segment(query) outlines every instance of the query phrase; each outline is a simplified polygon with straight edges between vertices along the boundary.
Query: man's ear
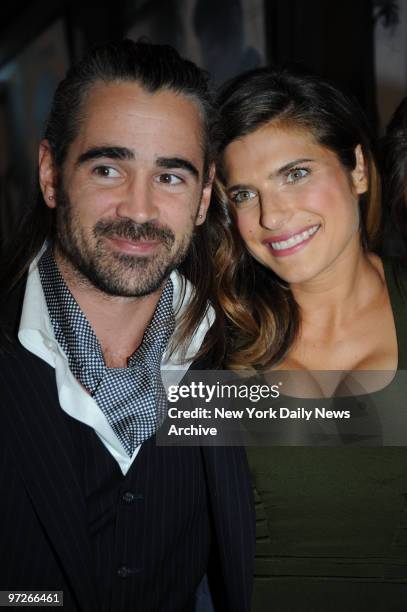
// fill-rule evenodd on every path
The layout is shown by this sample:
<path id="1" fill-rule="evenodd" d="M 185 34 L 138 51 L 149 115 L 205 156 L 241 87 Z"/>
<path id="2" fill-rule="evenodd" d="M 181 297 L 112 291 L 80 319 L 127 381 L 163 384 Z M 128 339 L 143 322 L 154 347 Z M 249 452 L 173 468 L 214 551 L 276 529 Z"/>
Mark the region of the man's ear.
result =
<path id="1" fill-rule="evenodd" d="M 357 194 L 365 193 L 368 189 L 368 171 L 366 161 L 363 154 L 362 148 L 360 144 L 358 144 L 355 149 L 355 158 L 356 162 L 355 167 L 351 173 L 353 186 Z"/>
<path id="2" fill-rule="evenodd" d="M 55 208 L 56 204 L 55 196 L 56 174 L 51 148 L 49 142 L 46 140 L 42 140 L 39 146 L 39 178 L 40 186 L 46 205 L 51 208 Z"/>
<path id="3" fill-rule="evenodd" d="M 210 202 L 213 182 L 214 180 L 216 168 L 214 163 L 211 163 L 208 175 L 208 179 L 205 184 L 202 191 L 201 201 L 199 207 L 195 224 L 199 225 L 203 224 L 206 218 L 207 212 Z"/>

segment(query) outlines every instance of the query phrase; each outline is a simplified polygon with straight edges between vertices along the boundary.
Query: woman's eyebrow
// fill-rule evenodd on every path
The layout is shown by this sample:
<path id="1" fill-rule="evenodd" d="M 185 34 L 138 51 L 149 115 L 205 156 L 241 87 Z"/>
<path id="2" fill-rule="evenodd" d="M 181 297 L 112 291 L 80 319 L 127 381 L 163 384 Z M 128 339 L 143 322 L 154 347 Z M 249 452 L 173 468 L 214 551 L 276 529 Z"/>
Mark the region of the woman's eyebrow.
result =
<path id="1" fill-rule="evenodd" d="M 247 190 L 252 189 L 250 186 L 242 184 L 236 184 L 226 188 L 226 191 L 229 192 L 241 190 Z"/>
<path id="2" fill-rule="evenodd" d="M 311 163 L 316 161 L 315 159 L 307 158 L 298 158 L 287 163 L 282 166 L 275 171 L 271 172 L 269 176 L 271 178 L 275 176 L 279 176 L 284 174 L 291 169 L 303 163 Z M 247 189 L 251 189 L 250 184 L 236 184 L 226 188 L 228 192 L 233 191 Z"/>
<path id="3" fill-rule="evenodd" d="M 289 162 L 281 167 L 275 172 L 274 172 L 269 176 L 275 175 L 279 175 L 283 174 L 292 168 L 300 164 L 305 163 L 314 162 L 315 160 L 314 159 L 306 158 L 300 158 Z"/>

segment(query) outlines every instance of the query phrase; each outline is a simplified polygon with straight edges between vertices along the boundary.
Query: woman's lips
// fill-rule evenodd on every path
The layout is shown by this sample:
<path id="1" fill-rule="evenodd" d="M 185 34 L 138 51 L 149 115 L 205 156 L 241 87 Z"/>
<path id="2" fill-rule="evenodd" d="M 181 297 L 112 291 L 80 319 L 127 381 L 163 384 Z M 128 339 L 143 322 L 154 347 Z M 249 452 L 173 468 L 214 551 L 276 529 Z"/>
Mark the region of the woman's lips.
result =
<path id="1" fill-rule="evenodd" d="M 281 257 L 292 254 L 305 247 L 312 239 L 316 234 L 321 226 L 317 224 L 302 229 L 296 232 L 278 236 L 274 236 L 263 241 L 263 243 L 272 251 L 274 256 Z"/>

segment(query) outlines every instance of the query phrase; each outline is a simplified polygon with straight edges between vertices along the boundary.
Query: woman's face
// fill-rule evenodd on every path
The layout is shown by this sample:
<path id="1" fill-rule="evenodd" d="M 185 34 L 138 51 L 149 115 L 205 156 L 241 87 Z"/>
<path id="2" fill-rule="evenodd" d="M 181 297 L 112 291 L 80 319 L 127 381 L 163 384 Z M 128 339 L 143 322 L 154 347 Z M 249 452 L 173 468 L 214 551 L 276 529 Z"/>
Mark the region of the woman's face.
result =
<path id="1" fill-rule="evenodd" d="M 224 164 L 228 196 L 236 212 L 238 228 L 248 250 L 261 263 L 272 270 L 281 278 L 290 283 L 302 283 L 313 279 L 335 267 L 336 262 L 345 259 L 360 246 L 358 196 L 367 190 L 367 181 L 364 161 L 360 146 L 356 147 L 356 165 L 352 173 L 345 169 L 334 153 L 316 142 L 311 134 L 303 129 L 294 127 L 278 127 L 268 124 L 252 133 L 229 144 L 224 152 Z"/>

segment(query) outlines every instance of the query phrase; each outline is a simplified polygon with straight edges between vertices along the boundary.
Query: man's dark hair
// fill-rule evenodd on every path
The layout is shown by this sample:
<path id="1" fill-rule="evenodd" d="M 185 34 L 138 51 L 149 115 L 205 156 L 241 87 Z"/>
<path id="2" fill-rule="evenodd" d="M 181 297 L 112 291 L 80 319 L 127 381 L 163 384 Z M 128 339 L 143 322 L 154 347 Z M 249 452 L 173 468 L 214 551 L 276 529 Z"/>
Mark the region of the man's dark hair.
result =
<path id="1" fill-rule="evenodd" d="M 56 90 L 45 130 L 45 138 L 49 141 L 56 166 L 62 167 L 69 147 L 77 135 L 80 125 L 83 109 L 89 92 L 95 83 L 136 82 L 151 94 L 166 89 L 191 98 L 200 109 L 203 123 L 203 141 L 205 160 L 205 176 L 213 156 L 214 131 L 216 114 L 209 90 L 207 73 L 188 60 L 180 57 L 176 50 L 167 45 L 156 45 L 144 42 L 135 42 L 131 40 L 123 40 L 97 47 L 76 65 L 71 68 Z"/>
<path id="2" fill-rule="evenodd" d="M 70 146 L 79 132 L 88 95 L 96 83 L 135 82 L 151 94 L 165 89 L 187 97 L 198 106 L 202 120 L 202 143 L 204 159 L 204 184 L 208 179 L 209 167 L 215 156 L 217 141 L 217 114 L 208 85 L 208 74 L 190 61 L 183 58 L 170 46 L 124 40 L 97 46 L 78 63 L 70 68 L 66 76 L 57 87 L 46 126 L 44 137 L 48 140 L 56 169 L 62 170 Z M 46 239 L 52 240 L 55 229 L 55 210 L 46 206 L 40 190 L 36 200 L 25 216 L 17 235 L 7 242 L 13 247 L 6 252 L 0 274 L 0 289 L 2 293 L 10 291 L 23 276 Z M 185 315 L 180 329 L 187 341 L 205 314 L 208 298 L 214 297 L 211 244 L 217 233 L 219 211 L 213 211 L 205 224 L 196 228 L 189 253 L 180 270 L 196 289 L 195 294 Z"/>

